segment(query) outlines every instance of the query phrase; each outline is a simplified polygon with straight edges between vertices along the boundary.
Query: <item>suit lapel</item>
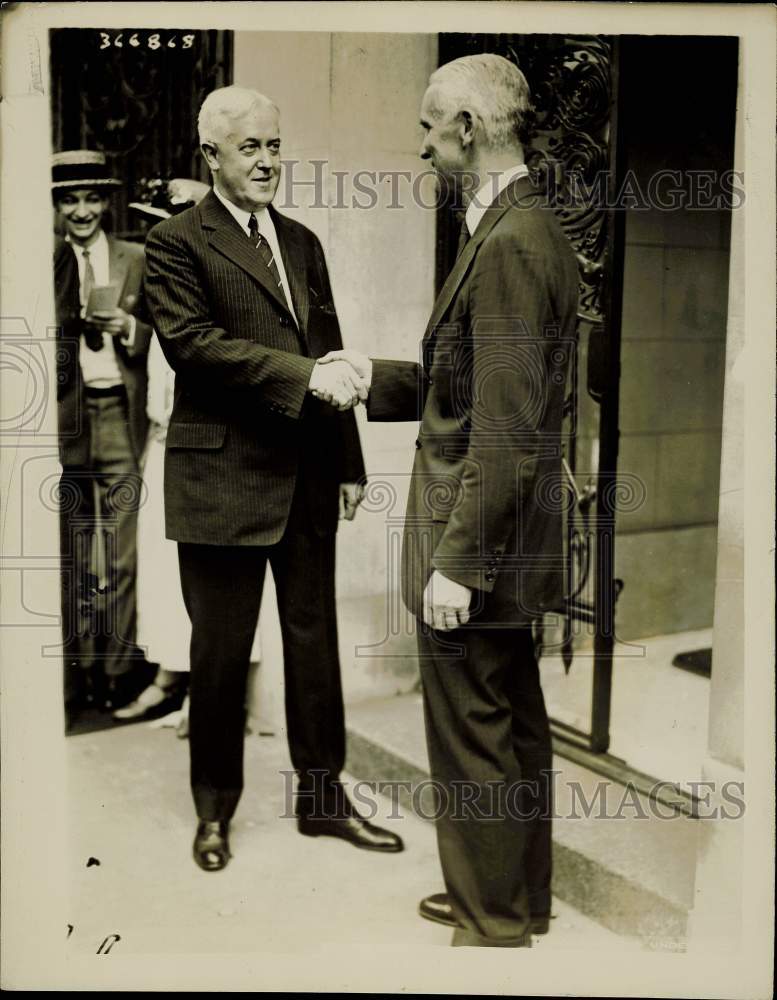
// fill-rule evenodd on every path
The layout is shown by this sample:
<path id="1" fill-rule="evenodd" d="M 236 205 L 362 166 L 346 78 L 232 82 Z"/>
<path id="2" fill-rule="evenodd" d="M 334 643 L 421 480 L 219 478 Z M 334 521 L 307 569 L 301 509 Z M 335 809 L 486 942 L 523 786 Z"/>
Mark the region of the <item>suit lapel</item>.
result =
<path id="1" fill-rule="evenodd" d="M 211 190 L 203 199 L 199 207 L 203 227 L 209 230 L 209 242 L 212 247 L 226 257 L 260 283 L 265 291 L 288 313 L 288 305 L 282 292 L 276 285 L 268 269 L 249 240 L 236 221 Z"/>
<path id="2" fill-rule="evenodd" d="M 298 319 L 301 333 L 306 336 L 309 311 L 309 294 L 305 263 L 305 247 L 300 237 L 302 233 L 295 227 L 287 225 L 286 219 L 280 215 L 270 206 L 269 210 L 276 230 L 284 267 L 289 284 L 294 309 Z"/>
<path id="3" fill-rule="evenodd" d="M 515 205 L 518 200 L 537 193 L 528 177 L 522 177 L 508 185 L 483 215 L 474 233 L 470 238 L 455 263 L 435 302 L 425 334 L 425 340 L 432 336 L 435 329 L 448 309 L 470 266 L 481 244 L 510 206 Z"/>

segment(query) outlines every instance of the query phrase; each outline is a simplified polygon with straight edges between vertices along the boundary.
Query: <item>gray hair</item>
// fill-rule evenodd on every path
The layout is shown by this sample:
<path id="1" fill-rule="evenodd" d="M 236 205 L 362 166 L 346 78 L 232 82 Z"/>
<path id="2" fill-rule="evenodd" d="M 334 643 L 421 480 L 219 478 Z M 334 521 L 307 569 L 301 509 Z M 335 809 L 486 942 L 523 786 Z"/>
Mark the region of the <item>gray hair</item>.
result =
<path id="1" fill-rule="evenodd" d="M 198 130 L 200 144 L 221 141 L 228 134 L 230 123 L 257 108 L 264 109 L 270 108 L 280 117 L 280 112 L 274 102 L 256 90 L 231 85 L 213 90 L 204 100 L 198 116 Z"/>
<path id="2" fill-rule="evenodd" d="M 441 93 L 437 102 L 441 113 L 456 114 L 465 108 L 475 112 L 482 122 L 487 142 L 493 148 L 498 149 L 524 142 L 527 119 L 531 111 L 531 98 L 529 86 L 521 70 L 511 61 L 499 55 L 488 53 L 458 58 L 440 67 L 430 76 L 429 85 L 440 88 Z"/>

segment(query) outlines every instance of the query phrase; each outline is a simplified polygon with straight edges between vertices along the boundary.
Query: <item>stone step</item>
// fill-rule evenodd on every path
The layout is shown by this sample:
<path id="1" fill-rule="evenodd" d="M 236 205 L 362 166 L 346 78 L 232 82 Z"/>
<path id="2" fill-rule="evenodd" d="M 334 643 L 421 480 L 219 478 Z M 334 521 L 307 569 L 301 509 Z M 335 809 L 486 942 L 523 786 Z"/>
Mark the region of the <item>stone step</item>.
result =
<path id="1" fill-rule="evenodd" d="M 684 951 L 688 914 L 692 906 L 699 821 L 670 811 L 560 755 L 555 744 L 554 895 L 612 931 L 635 939 L 651 949 Z M 427 819 L 434 811 L 422 794 L 429 775 L 423 725 L 422 695 L 411 693 L 362 701 L 348 705 L 348 771 L 360 780 L 409 784 L 409 790 L 397 787 L 396 795 L 401 804 Z"/>

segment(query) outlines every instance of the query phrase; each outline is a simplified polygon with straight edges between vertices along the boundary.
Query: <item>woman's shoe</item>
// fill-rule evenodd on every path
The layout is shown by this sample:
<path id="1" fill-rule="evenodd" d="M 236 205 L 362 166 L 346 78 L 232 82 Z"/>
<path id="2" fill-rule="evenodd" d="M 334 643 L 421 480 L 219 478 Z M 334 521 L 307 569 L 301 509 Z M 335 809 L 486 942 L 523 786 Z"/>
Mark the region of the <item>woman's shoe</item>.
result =
<path id="1" fill-rule="evenodd" d="M 186 739 L 189 735 L 189 719 L 188 715 L 189 705 L 189 699 L 187 695 L 180 709 L 180 718 L 176 727 L 176 736 L 180 739 Z"/>
<path id="2" fill-rule="evenodd" d="M 178 691 L 178 684 L 170 688 L 163 687 L 154 682 L 142 691 L 135 700 L 123 707 L 116 710 L 111 714 L 113 718 L 120 721 L 125 721 L 152 717 L 157 714 L 163 714 L 169 704 L 175 697 Z"/>

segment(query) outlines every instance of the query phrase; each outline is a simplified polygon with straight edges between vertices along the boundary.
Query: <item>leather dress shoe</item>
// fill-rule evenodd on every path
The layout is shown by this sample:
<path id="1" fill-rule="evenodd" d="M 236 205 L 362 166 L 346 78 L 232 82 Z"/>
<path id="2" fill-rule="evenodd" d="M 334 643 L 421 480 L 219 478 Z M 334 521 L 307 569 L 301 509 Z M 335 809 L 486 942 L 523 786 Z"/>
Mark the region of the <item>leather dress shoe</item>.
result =
<path id="1" fill-rule="evenodd" d="M 422 899 L 418 909 L 419 914 L 426 919 L 454 928 L 460 926 L 453 912 L 447 893 L 436 893 Z M 536 935 L 548 934 L 551 917 L 550 914 L 532 914 L 530 924 L 530 933 Z"/>
<path id="2" fill-rule="evenodd" d="M 201 820 L 198 825 L 193 845 L 193 856 L 199 867 L 205 871 L 218 871 L 223 869 L 227 864 L 231 856 L 228 839 L 228 831 L 229 825 L 227 821 L 207 821 Z"/>
<path id="3" fill-rule="evenodd" d="M 390 853 L 401 852 L 404 848 L 403 842 L 398 835 L 378 827 L 355 815 L 338 817 L 308 816 L 300 815 L 298 819 L 298 831 L 305 836 L 331 836 L 345 840 L 356 847 L 368 850 Z"/>

